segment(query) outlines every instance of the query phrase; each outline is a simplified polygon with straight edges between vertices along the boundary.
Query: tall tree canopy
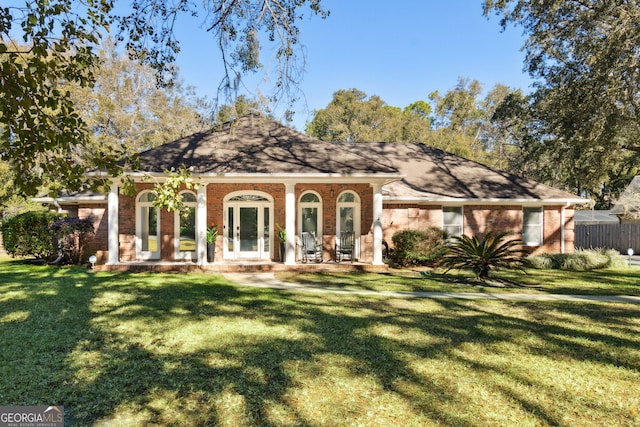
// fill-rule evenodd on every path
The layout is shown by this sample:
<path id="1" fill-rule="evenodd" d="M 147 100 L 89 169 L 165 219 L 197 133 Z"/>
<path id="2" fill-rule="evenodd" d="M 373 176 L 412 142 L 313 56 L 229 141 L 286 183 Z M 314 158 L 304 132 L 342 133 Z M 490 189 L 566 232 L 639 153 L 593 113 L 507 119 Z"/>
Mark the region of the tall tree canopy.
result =
<path id="1" fill-rule="evenodd" d="M 16 185 L 26 193 L 33 193 L 42 185 L 54 179 L 68 188 L 81 188 L 83 165 L 68 161 L 89 142 L 89 127 L 77 112 L 70 92 L 62 87 L 68 83 L 90 88 L 95 82 L 95 72 L 100 62 L 98 46 L 111 29 L 117 30 L 117 37 L 135 57 L 155 69 L 160 82 L 170 84 L 173 76 L 173 63 L 180 46 L 172 28 L 180 15 L 200 15 L 223 61 L 224 71 L 220 89 L 232 91 L 238 87 L 240 77 L 245 73 L 258 71 L 263 65 L 261 59 L 261 41 L 274 48 L 276 63 L 273 70 L 271 99 L 294 98 L 303 65 L 303 56 L 299 43 L 299 30 L 296 24 L 306 10 L 324 17 L 328 13 L 320 7 L 321 0 L 205 0 L 202 5 L 186 0 L 141 0 L 123 1 L 118 9 L 131 12 L 124 15 L 115 14 L 115 0 L 28 0 L 24 2 L 11 2 L 0 7 L 0 115 L 0 160 L 7 160 L 15 171 Z M 114 157 L 92 158 L 95 167 L 113 166 Z"/>
<path id="2" fill-rule="evenodd" d="M 496 109 L 511 90 L 508 87 L 500 84 L 495 85 L 483 98 L 483 84 L 479 81 L 466 78 L 459 78 L 456 86 L 442 95 L 437 90 L 428 96 L 434 107 L 434 132 L 430 144 L 447 150 L 467 158 L 503 168 L 509 168 L 506 157 L 508 149 L 506 140 L 493 123 L 491 119 Z"/>
<path id="3" fill-rule="evenodd" d="M 412 140 L 413 141 L 423 140 L 430 130 L 431 120 L 429 115 L 431 110 L 430 105 L 423 101 L 418 101 L 403 109 L 387 105 L 379 96 L 374 95 L 370 97 L 365 93 L 357 89 L 337 90 L 326 108 L 314 111 L 314 117 L 311 122 L 307 124 L 306 132 L 310 135 L 323 140 L 338 141 L 384 141 L 391 142 Z"/>
<path id="4" fill-rule="evenodd" d="M 91 168 L 90 159 L 117 153 L 117 157 L 131 158 L 137 153 L 203 129 L 211 124 L 210 113 L 211 106 L 205 100 L 196 96 L 192 88 L 185 88 L 177 73 L 171 86 L 157 87 L 155 74 L 149 66 L 134 60 L 117 50 L 114 44 L 107 40 L 100 49 L 99 54 L 101 65 L 95 72 L 95 84 L 91 87 L 82 87 L 70 84 L 64 88 L 70 92 L 73 103 L 89 130 L 89 141 L 76 155 L 74 160 Z"/>
<path id="5" fill-rule="evenodd" d="M 554 0 L 538 1 L 516 0 L 485 0 L 484 5 L 485 15 L 496 13 L 501 16 L 502 27 L 512 24 L 522 26 L 528 37 L 524 46 L 528 71 L 535 80 L 534 91 L 529 100 L 530 115 L 523 153 L 533 162 L 542 156 L 539 167 L 532 171 L 538 178 L 596 198 L 604 205 L 609 192 L 623 187 L 638 170 L 640 156 L 640 2 L 636 0 Z"/>
<path id="6" fill-rule="evenodd" d="M 265 111 L 269 108 L 257 100 L 248 98 L 244 95 L 239 95 L 231 104 L 223 104 L 217 108 L 214 123 L 219 124 L 236 119 L 245 115 L 255 113 L 260 113 L 272 119 L 274 118 Z"/>
<path id="7" fill-rule="evenodd" d="M 482 85 L 479 81 L 461 78 L 456 86 L 442 95 L 436 91 L 429 95 L 429 102 L 419 100 L 403 108 L 389 105 L 378 96 L 369 96 L 358 89 L 340 90 L 336 91 L 327 107 L 315 111 L 312 121 L 307 124 L 306 132 L 310 135 L 323 140 L 372 142 L 376 141 L 395 142 L 421 142 L 471 159 L 488 163 L 495 166 L 506 167 L 511 156 L 513 142 L 508 133 L 491 122 L 491 118 L 502 101 L 511 91 L 507 86 L 497 85 L 482 98 Z"/>

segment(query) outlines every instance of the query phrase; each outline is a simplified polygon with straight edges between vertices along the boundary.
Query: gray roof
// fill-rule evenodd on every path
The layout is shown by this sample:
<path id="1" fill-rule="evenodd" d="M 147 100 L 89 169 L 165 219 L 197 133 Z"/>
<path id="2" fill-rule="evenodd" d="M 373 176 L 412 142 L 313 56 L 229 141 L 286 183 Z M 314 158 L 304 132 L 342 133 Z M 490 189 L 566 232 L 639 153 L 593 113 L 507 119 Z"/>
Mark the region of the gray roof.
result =
<path id="1" fill-rule="evenodd" d="M 389 199 L 428 199 L 442 201 L 447 199 L 467 201 L 471 199 L 491 200 L 500 199 L 514 199 L 523 201 L 546 200 L 570 200 L 575 203 L 586 201 L 570 193 L 547 186 L 532 180 L 522 178 L 420 143 L 363 143 L 362 151 L 367 151 L 377 158 L 385 158 L 405 177 L 401 180 L 385 185 L 385 196 Z"/>
<path id="2" fill-rule="evenodd" d="M 403 178 L 384 186 L 383 192 L 387 200 L 466 201 L 470 199 L 491 200 L 515 199 L 528 201 L 543 200 L 569 201 L 576 203 L 587 201 L 570 193 L 510 174 L 420 143 L 359 142 L 355 143 L 321 141 L 279 124 L 256 115 L 251 115 L 223 125 L 215 130 L 195 134 L 141 153 L 140 158 L 140 171 L 161 173 L 184 164 L 196 174 L 224 175 L 229 174 L 290 174 L 299 175 L 313 173 L 335 174 L 340 176 L 389 174 Z"/>
<path id="3" fill-rule="evenodd" d="M 618 217 L 612 214 L 611 210 L 576 210 L 574 214 L 574 222 L 577 224 L 615 224 L 619 223 Z"/>
<path id="4" fill-rule="evenodd" d="M 226 123 L 215 130 L 195 134 L 163 145 L 144 152 L 140 154 L 140 170 L 147 172 L 161 172 L 184 165 L 192 168 L 192 173 L 221 174 L 302 174 L 317 173 L 351 175 L 358 174 L 397 174 L 396 168 L 385 159 L 374 160 L 366 150 L 356 150 L 344 144 L 320 141 L 257 115 L 242 116 L 238 121 Z"/>
<path id="5" fill-rule="evenodd" d="M 640 174 L 639 176 L 635 176 L 623 192 L 614 206 L 611 212 L 613 215 L 626 216 L 634 216 L 638 214 L 637 209 L 638 203 L 637 201 L 640 194 Z"/>

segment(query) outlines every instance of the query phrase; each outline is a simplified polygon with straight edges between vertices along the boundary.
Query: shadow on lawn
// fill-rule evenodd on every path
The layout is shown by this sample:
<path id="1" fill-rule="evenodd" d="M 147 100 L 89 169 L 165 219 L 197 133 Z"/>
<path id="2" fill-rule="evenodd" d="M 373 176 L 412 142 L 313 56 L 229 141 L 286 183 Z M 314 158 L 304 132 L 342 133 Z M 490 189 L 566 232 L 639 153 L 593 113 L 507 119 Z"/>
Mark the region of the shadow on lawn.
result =
<path id="1" fill-rule="evenodd" d="M 0 371 L 0 400 L 9 405 L 63 404 L 67 424 L 89 425 L 98 421 L 127 424 L 126 416 L 132 416 L 131 424 L 218 425 L 319 425 L 313 410 L 336 413 L 334 423 L 352 424 L 373 409 L 370 395 L 379 395 L 378 405 L 386 405 L 389 398 L 411 409 L 412 423 L 466 426 L 494 423 L 473 398 L 460 391 L 455 372 L 423 373 L 416 366 L 416 361 L 471 366 L 474 373 L 494 372 L 509 379 L 504 383 L 483 386 L 511 401 L 543 424 L 562 425 L 561 414 L 529 400 L 520 389 L 534 386 L 555 400 L 557 393 L 530 374 L 508 364 L 497 364 L 470 359 L 462 349 L 469 345 L 496 346 L 530 336 L 535 344 L 521 344 L 522 351 L 544 356 L 618 366 L 633 371 L 640 370 L 636 341 L 619 337 L 618 329 L 638 332 L 627 307 L 569 304 L 540 306 L 526 303 L 499 303 L 518 310 L 520 316 L 505 314 L 482 303 L 452 301 L 411 302 L 331 295 L 300 295 L 232 286 L 219 277 L 210 275 L 93 274 L 77 269 L 24 268 L 0 269 L 0 333 L 3 349 Z M 556 309 L 606 325 L 608 331 L 592 332 L 556 317 Z M 361 381 L 364 377 L 373 380 L 358 382 L 355 388 L 341 385 L 340 381 Z M 601 344 L 596 348 L 576 341 L 576 337 Z M 567 393 L 568 404 L 586 404 Z M 333 369 L 345 373 L 349 378 L 334 377 Z M 353 396 L 341 396 L 334 390 L 342 388 Z M 307 396 L 304 391 L 315 391 L 320 394 Z"/>
<path id="2" fill-rule="evenodd" d="M 394 285 L 404 292 L 436 291 L 477 291 L 486 288 L 515 289 L 542 289 L 540 284 L 523 282 L 522 280 L 498 276 L 494 274 L 486 281 L 477 280 L 469 273 L 462 273 L 458 271 L 446 273 L 435 271 L 420 270 L 420 271 L 405 270 L 401 272 L 372 273 L 351 273 L 343 275 L 333 273 L 289 274 L 280 275 L 284 280 L 322 288 L 330 287 L 363 289 L 368 290 L 381 290 L 381 279 L 386 286 L 385 290 L 393 290 Z M 521 273 L 520 277 L 525 277 L 525 273 Z"/>

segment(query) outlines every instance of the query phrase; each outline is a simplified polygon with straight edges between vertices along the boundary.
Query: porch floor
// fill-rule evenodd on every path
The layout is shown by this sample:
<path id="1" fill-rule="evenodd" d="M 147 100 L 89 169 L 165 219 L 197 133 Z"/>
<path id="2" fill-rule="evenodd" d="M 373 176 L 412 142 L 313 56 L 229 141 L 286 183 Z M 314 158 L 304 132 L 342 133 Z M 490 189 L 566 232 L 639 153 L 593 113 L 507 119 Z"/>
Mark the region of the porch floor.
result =
<path id="1" fill-rule="evenodd" d="M 100 271 L 143 272 L 147 271 L 160 272 L 196 272 L 219 273 L 250 272 L 282 272 L 286 271 L 305 272 L 323 271 L 348 272 L 385 272 L 389 269 L 388 265 L 375 265 L 359 262 L 341 262 L 327 261 L 320 263 L 300 263 L 293 265 L 286 265 L 280 262 L 254 261 L 229 261 L 212 263 L 202 266 L 189 262 L 131 261 L 133 262 L 121 262 L 115 265 L 96 265 L 94 269 Z"/>

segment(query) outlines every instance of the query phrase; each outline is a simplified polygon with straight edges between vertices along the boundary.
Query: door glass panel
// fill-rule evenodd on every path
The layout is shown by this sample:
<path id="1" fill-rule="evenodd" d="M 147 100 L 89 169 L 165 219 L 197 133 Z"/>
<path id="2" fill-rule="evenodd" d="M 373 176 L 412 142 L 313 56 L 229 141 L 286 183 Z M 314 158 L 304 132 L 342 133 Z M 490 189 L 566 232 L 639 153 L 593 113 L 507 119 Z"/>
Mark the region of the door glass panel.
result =
<path id="1" fill-rule="evenodd" d="M 234 249 L 234 232 L 235 228 L 234 223 L 234 210 L 233 206 L 228 208 L 227 233 L 228 251 L 232 253 Z"/>
<path id="2" fill-rule="evenodd" d="M 264 197 L 259 195 L 238 195 L 240 196 L 236 196 L 229 199 L 230 202 L 242 202 L 246 201 L 253 202 L 266 202 L 269 200 Z"/>
<path id="3" fill-rule="evenodd" d="M 258 251 L 258 209 L 254 207 L 240 207 L 240 251 Z"/>
<path id="4" fill-rule="evenodd" d="M 263 226 L 264 246 L 263 250 L 266 254 L 270 252 L 270 222 L 269 208 L 264 206 L 263 213 Z"/>
<path id="5" fill-rule="evenodd" d="M 354 207 L 340 207 L 340 231 L 354 231 Z"/>

